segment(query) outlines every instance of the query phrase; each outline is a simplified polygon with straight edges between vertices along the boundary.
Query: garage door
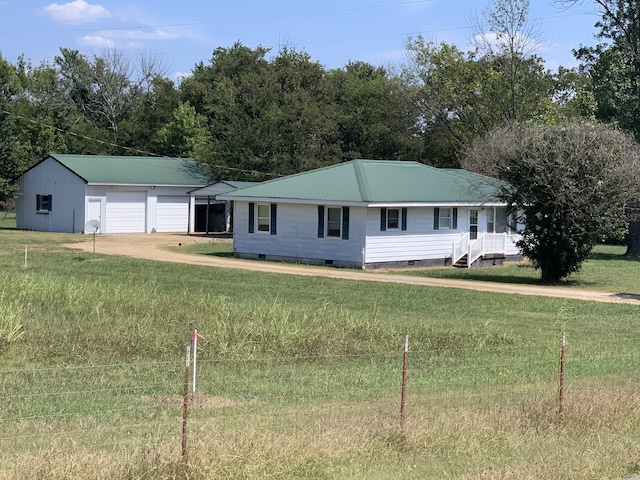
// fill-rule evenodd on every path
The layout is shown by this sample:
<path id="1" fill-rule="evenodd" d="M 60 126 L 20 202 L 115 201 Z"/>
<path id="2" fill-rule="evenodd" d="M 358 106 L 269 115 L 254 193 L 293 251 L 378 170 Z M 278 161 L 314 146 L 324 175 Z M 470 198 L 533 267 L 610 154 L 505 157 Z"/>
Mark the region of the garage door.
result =
<path id="1" fill-rule="evenodd" d="M 157 223 L 156 230 L 159 232 L 187 232 L 188 228 L 189 202 L 189 197 L 185 196 L 157 196 Z"/>
<path id="2" fill-rule="evenodd" d="M 106 233 L 144 233 L 146 230 L 146 192 L 107 192 L 105 229 Z"/>

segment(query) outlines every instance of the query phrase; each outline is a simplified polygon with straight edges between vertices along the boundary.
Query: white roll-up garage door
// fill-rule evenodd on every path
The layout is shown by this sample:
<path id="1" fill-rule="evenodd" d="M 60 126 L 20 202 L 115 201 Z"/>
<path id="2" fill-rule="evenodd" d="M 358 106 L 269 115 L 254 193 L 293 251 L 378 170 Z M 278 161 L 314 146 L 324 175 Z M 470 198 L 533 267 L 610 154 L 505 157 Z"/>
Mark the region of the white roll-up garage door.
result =
<path id="1" fill-rule="evenodd" d="M 159 232 L 187 232 L 188 228 L 189 200 L 189 196 L 157 196 L 157 225 L 156 230 Z"/>
<path id="2" fill-rule="evenodd" d="M 106 197 L 106 216 L 105 229 L 106 233 L 144 233 L 146 230 L 146 192 L 115 192 L 109 191 Z"/>

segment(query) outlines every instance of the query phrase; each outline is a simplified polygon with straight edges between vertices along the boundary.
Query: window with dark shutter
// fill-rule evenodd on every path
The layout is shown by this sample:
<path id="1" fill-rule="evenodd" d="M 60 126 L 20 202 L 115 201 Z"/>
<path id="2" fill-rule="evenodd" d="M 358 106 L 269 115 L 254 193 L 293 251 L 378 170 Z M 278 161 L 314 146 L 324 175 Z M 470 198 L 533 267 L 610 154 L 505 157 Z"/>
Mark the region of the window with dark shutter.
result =
<path id="1" fill-rule="evenodd" d="M 453 229 L 457 229 L 457 222 L 458 214 L 458 210 L 457 208 L 453 208 L 452 217 L 452 224 L 451 228 Z"/>
<path id="2" fill-rule="evenodd" d="M 387 209 L 383 207 L 383 208 L 380 209 L 380 230 L 382 231 L 386 231 L 387 221 Z"/>
<path id="3" fill-rule="evenodd" d="M 342 210 L 342 239 L 344 240 L 348 240 L 349 238 L 349 207 L 343 207 Z"/>
<path id="4" fill-rule="evenodd" d="M 440 221 L 439 217 L 440 209 L 437 207 L 435 207 L 434 210 L 434 222 L 433 226 L 434 230 L 439 230 Z"/>
<path id="5" fill-rule="evenodd" d="M 255 229 L 255 203 L 251 202 L 248 205 L 248 233 L 254 233 Z"/>
<path id="6" fill-rule="evenodd" d="M 270 234 L 272 235 L 276 235 L 277 215 L 277 204 L 273 203 L 275 204 L 271 204 L 270 209 L 271 218 L 270 219 Z"/>
<path id="7" fill-rule="evenodd" d="M 407 229 L 407 208 L 402 208 L 401 215 L 401 230 L 406 231 Z"/>
<path id="8" fill-rule="evenodd" d="M 325 208 L 323 205 L 319 205 L 318 208 L 318 212 L 317 233 L 317 237 L 320 238 L 324 238 L 324 214 Z"/>

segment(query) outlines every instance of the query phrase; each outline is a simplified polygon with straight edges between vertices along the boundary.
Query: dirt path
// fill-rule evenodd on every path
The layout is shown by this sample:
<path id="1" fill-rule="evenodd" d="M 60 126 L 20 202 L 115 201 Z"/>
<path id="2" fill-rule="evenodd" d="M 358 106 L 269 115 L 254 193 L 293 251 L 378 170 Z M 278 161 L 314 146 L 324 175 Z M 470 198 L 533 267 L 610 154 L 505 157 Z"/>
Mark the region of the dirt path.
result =
<path id="1" fill-rule="evenodd" d="M 198 235 L 172 234 L 110 234 L 96 236 L 96 254 L 119 255 L 158 261 L 228 268 L 236 268 L 255 271 L 307 276 L 319 276 L 340 279 L 410 284 L 475 290 L 480 291 L 543 296 L 640 305 L 640 296 L 537 286 L 522 285 L 463 280 L 428 278 L 378 272 L 284 264 L 188 254 L 171 251 L 166 247 L 177 247 L 197 243 L 211 243 L 212 238 Z M 93 237 L 87 234 L 85 241 L 66 245 L 68 247 L 93 252 Z"/>

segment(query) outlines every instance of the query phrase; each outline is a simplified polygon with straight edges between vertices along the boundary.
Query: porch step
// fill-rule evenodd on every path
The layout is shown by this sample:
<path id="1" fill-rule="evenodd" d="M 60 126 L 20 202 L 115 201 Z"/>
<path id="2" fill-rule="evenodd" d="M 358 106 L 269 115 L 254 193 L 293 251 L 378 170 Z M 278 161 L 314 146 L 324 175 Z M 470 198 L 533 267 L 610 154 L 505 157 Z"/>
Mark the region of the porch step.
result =
<path id="1" fill-rule="evenodd" d="M 468 268 L 467 261 L 468 255 L 465 254 L 465 255 L 456 262 L 453 266 L 457 268 Z"/>

